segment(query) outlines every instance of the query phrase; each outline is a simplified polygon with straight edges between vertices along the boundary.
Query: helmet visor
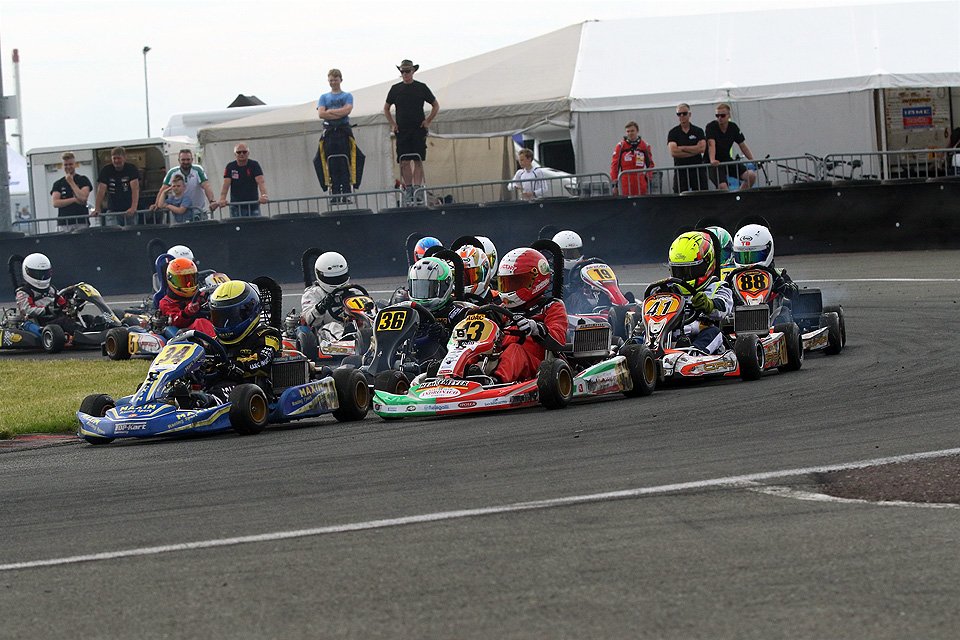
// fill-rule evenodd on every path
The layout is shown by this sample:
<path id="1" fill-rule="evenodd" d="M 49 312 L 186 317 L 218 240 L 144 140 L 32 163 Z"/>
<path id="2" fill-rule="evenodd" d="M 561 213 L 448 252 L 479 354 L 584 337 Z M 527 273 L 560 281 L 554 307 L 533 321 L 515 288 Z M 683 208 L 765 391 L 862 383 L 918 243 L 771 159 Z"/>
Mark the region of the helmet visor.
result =
<path id="1" fill-rule="evenodd" d="M 743 251 L 735 251 L 735 260 L 737 264 L 744 265 L 749 265 L 762 263 L 766 260 L 770 253 L 769 246 L 761 249 L 754 249 Z"/>
<path id="2" fill-rule="evenodd" d="M 216 329 L 228 329 L 238 326 L 244 319 L 242 309 L 242 305 L 236 305 L 222 309 L 214 307 L 210 309 L 211 321 Z"/>
<path id="3" fill-rule="evenodd" d="M 707 275 L 709 265 L 707 261 L 702 261 L 695 264 L 685 264 L 671 265 L 671 276 L 687 282 L 697 281 Z"/>
<path id="4" fill-rule="evenodd" d="M 511 293 L 522 289 L 529 288 L 534 284 L 535 276 L 533 272 L 528 271 L 524 273 L 509 275 L 498 276 L 498 290 L 502 293 Z"/>
<path id="5" fill-rule="evenodd" d="M 42 269 L 26 268 L 25 270 L 27 275 L 35 280 L 39 281 L 43 281 L 50 280 L 52 276 L 52 269 Z"/>
<path id="6" fill-rule="evenodd" d="M 562 249 L 562 255 L 565 260 L 579 260 L 582 256 L 582 252 L 580 247 L 574 247 L 572 248 L 568 248 Z"/>
<path id="7" fill-rule="evenodd" d="M 730 264 L 733 260 L 733 254 L 732 247 L 728 245 L 721 246 L 720 255 L 720 265 L 726 265 Z"/>
<path id="8" fill-rule="evenodd" d="M 483 282 L 486 269 L 486 264 L 475 267 L 464 267 L 463 272 L 463 282 L 465 286 L 473 286 Z"/>
<path id="9" fill-rule="evenodd" d="M 439 297 L 441 289 L 441 283 L 436 280 L 412 279 L 409 282 L 410 297 L 418 300 L 425 300 Z"/>
<path id="10" fill-rule="evenodd" d="M 196 272 L 190 273 L 172 273 L 168 274 L 168 282 L 171 288 L 177 291 L 186 292 L 192 292 L 196 290 Z"/>
<path id="11" fill-rule="evenodd" d="M 323 283 L 336 286 L 346 283 L 350 278 L 349 272 L 338 275 L 332 276 L 321 273 L 318 272 L 318 279 Z"/>

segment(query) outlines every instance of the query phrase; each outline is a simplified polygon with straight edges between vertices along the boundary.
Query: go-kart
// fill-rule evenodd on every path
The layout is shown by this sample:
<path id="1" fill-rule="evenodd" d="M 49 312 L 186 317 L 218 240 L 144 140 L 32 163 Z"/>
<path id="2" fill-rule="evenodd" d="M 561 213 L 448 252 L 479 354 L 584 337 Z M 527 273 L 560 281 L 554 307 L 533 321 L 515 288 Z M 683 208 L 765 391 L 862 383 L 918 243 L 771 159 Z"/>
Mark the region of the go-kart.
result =
<path id="1" fill-rule="evenodd" d="M 609 322 L 616 337 L 625 338 L 627 334 L 626 315 L 628 311 L 637 311 L 639 307 L 631 293 L 624 294 L 621 290 L 614 270 L 607 264 L 596 258 L 591 258 L 575 265 L 571 270 L 569 276 L 571 282 L 565 285 L 564 300 L 568 307 L 568 320 L 572 331 L 578 325 L 593 322 Z"/>
<path id="2" fill-rule="evenodd" d="M 765 371 L 775 368 L 781 371 L 798 370 L 802 365 L 802 351 L 798 329 L 793 322 L 769 327 L 769 307 L 765 305 L 741 305 L 734 308 L 734 332 L 722 332 L 723 346 L 717 354 L 706 354 L 691 345 L 688 336 L 682 335 L 682 328 L 698 319 L 699 313 L 691 306 L 690 299 L 694 292 L 685 281 L 674 277 L 649 284 L 645 292 L 640 322 L 631 317 L 627 319 L 634 333 L 627 342 L 644 344 L 655 354 L 660 372 L 659 380 L 682 379 L 703 379 L 711 377 L 739 377 L 745 380 L 758 380 Z"/>
<path id="3" fill-rule="evenodd" d="M 822 291 L 817 288 L 802 288 L 790 297 L 793 321 L 800 327 L 804 351 L 810 352 L 822 350 L 826 355 L 835 355 L 841 352 L 846 342 L 845 320 L 843 307 L 839 305 L 822 305 Z"/>
<path id="4" fill-rule="evenodd" d="M 605 323 L 581 326 L 575 332 L 572 344 L 561 345 L 548 338 L 544 340 L 547 353 L 535 379 L 499 383 L 489 375 L 496 367 L 503 348 L 503 338 L 510 333 L 517 334 L 515 316 L 500 306 L 488 305 L 476 308 L 455 327 L 447 346 L 447 353 L 437 368 L 414 377 L 408 389 L 400 388 L 393 393 L 379 389 L 374 391 L 373 410 L 384 419 L 418 416 L 438 416 L 525 407 L 539 403 L 549 409 L 564 408 L 575 398 L 621 393 L 630 396 L 648 395 L 655 389 L 657 368 L 652 354 L 645 345 L 628 345 L 616 354 L 611 347 L 611 327 Z"/>
<path id="5" fill-rule="evenodd" d="M 190 330 L 179 335 L 163 347 L 149 368 L 146 378 L 134 394 L 115 400 L 104 394 L 91 394 L 84 399 L 77 414 L 80 421 L 78 436 L 93 444 L 106 444 L 117 438 L 130 438 L 219 431 L 231 428 L 242 436 L 259 433 L 269 423 L 279 423 L 331 413 L 341 422 L 365 418 L 369 401 L 369 393 L 365 378 L 354 369 L 339 369 L 320 379 L 311 379 L 311 366 L 306 357 L 297 352 L 285 352 L 272 360 L 267 385 L 244 383 L 231 387 L 222 385 L 222 393 L 228 393 L 225 403 L 209 392 L 228 362 L 227 355 L 222 345 L 206 334 Z"/>

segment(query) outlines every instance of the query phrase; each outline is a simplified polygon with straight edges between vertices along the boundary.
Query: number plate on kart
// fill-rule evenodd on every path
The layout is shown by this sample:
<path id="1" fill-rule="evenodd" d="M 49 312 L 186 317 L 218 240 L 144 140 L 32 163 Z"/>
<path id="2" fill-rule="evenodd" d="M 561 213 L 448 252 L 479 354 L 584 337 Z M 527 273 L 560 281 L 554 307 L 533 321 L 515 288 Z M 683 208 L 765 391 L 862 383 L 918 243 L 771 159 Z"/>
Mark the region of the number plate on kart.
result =
<path id="1" fill-rule="evenodd" d="M 597 264 L 592 266 L 586 271 L 586 275 L 589 279 L 599 283 L 614 281 L 617 279 L 613 271 L 607 264 Z"/>
<path id="2" fill-rule="evenodd" d="M 377 322 L 376 331 L 398 331 L 403 328 L 408 314 L 415 313 L 409 309 L 400 309 L 398 310 L 385 310 L 380 313 Z"/>
<path id="3" fill-rule="evenodd" d="M 151 365 L 151 369 L 162 369 L 175 368 L 189 356 L 197 350 L 203 351 L 203 347 L 196 344 L 183 342 L 179 343 L 170 344 L 164 347 L 157 356 Z"/>
<path id="4" fill-rule="evenodd" d="M 670 293 L 661 293 L 650 296 L 644 301 L 643 314 L 648 317 L 659 318 L 678 311 L 681 309 L 682 301 L 678 295 Z"/>
<path id="5" fill-rule="evenodd" d="M 748 297 L 756 297 L 764 293 L 770 288 L 771 284 L 770 277 L 766 272 L 758 270 L 749 270 L 740 273 L 735 278 L 738 291 Z"/>
<path id="6" fill-rule="evenodd" d="M 368 305 L 372 305 L 373 301 L 371 298 L 362 296 L 353 297 L 347 298 L 344 303 L 346 308 L 357 311 L 362 311 L 366 309 Z"/>
<path id="7" fill-rule="evenodd" d="M 496 328 L 496 324 L 492 321 L 484 316 L 472 315 L 457 324 L 453 331 L 452 338 L 457 341 L 466 341 L 479 342 L 487 339 Z"/>

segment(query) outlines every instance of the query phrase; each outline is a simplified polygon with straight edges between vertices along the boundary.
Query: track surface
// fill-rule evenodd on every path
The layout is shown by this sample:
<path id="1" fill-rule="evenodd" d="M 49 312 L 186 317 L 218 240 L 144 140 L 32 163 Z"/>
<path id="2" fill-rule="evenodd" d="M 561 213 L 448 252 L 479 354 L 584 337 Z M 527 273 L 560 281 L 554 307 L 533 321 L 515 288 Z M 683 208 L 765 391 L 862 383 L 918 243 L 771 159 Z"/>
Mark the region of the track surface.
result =
<path id="1" fill-rule="evenodd" d="M 122 442 L 99 448 L 81 444 L 0 454 L 0 638 L 66 637 L 352 638 L 953 638 L 960 624 L 956 578 L 959 572 L 960 510 L 812 501 L 757 491 L 756 484 L 723 480 L 765 472 L 758 485 L 810 488 L 811 476 L 785 471 L 960 447 L 956 419 L 960 251 L 795 257 L 782 260 L 794 278 L 825 289 L 825 303 L 842 302 L 847 313 L 848 345 L 838 357 L 810 356 L 800 372 L 658 390 L 649 398 L 608 400 L 552 412 L 539 409 L 459 419 L 338 424 L 327 418 L 250 437 L 226 435 L 180 440 Z M 617 270 L 634 291 L 663 273 L 663 266 L 649 265 Z M 17 564 L 100 554 L 100 558 L 17 568 Z M 209 547 L 178 549 L 168 545 L 212 541 Z M 544 500 L 554 503 L 476 511 Z"/>

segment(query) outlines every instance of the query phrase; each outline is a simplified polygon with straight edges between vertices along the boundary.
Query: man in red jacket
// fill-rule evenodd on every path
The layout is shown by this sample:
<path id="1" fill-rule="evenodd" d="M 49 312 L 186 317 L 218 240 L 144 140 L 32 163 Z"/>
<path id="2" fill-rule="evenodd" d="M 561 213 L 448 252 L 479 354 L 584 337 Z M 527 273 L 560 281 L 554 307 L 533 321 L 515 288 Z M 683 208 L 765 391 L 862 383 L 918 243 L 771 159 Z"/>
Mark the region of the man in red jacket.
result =
<path id="1" fill-rule="evenodd" d="M 166 271 L 166 283 L 168 292 L 166 296 L 160 300 L 159 309 L 163 314 L 169 316 L 171 325 L 179 329 L 195 329 L 213 337 L 216 329 L 208 318 L 208 312 L 202 312 L 200 308 L 202 301 L 194 299 L 197 289 L 197 269 L 193 261 L 187 258 L 176 258 L 168 263 Z"/>
<path id="2" fill-rule="evenodd" d="M 610 174 L 614 192 L 627 196 L 645 195 L 648 189 L 646 176 L 642 173 L 630 173 L 622 176 L 622 172 L 654 168 L 651 147 L 640 138 L 638 124 L 631 121 L 626 124 L 624 139 L 618 143 L 613 155 Z"/>
<path id="3" fill-rule="evenodd" d="M 514 382 L 535 378 L 540 364 L 546 356 L 545 347 L 557 349 L 566 342 L 567 314 L 562 300 L 550 297 L 551 271 L 548 261 L 540 252 L 530 248 L 517 248 L 505 255 L 501 261 L 498 270 L 498 287 L 503 304 L 514 313 L 524 315 L 515 326 L 525 334 L 522 344 L 520 336 L 508 335 L 503 340 L 504 348 L 493 376 L 503 382 Z"/>

